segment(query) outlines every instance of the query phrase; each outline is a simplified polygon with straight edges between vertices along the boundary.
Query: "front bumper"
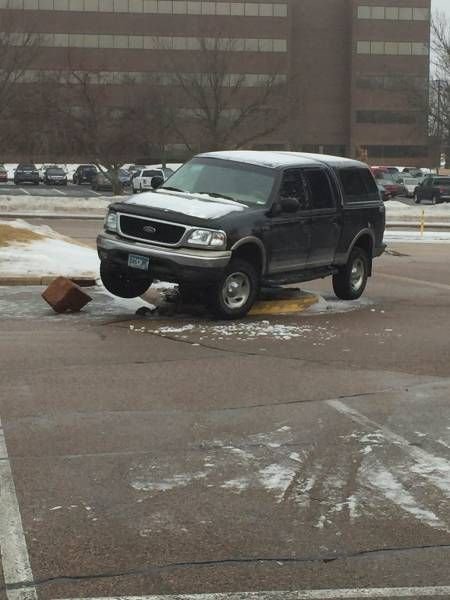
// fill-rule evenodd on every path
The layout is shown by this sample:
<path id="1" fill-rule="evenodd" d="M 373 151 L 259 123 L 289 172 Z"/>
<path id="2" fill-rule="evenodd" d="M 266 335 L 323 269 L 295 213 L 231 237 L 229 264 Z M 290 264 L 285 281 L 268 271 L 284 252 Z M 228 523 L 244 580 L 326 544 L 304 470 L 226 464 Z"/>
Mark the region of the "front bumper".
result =
<path id="1" fill-rule="evenodd" d="M 128 254 L 136 254 L 149 257 L 150 261 L 149 272 L 155 278 L 176 282 L 213 282 L 218 280 L 222 275 L 231 258 L 231 251 L 201 250 L 197 249 L 161 247 L 131 240 L 126 240 L 114 234 L 104 232 L 97 237 L 97 247 L 99 258 L 115 264 L 120 268 L 128 269 Z M 134 270 L 137 276 L 142 276 L 142 271 Z"/>

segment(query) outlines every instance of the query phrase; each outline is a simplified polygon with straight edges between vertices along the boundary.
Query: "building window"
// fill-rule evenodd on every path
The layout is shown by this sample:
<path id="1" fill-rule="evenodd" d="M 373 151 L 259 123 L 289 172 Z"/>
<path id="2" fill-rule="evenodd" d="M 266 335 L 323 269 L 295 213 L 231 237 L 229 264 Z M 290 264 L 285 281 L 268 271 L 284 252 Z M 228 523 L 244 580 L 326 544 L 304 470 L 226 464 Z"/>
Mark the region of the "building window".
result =
<path id="1" fill-rule="evenodd" d="M 104 84 L 120 84 L 136 82 L 149 83 L 165 86 L 177 85 L 178 81 L 177 76 L 171 73 L 151 72 L 139 72 L 105 71 L 96 72 L 84 71 L 77 71 L 75 78 L 71 77 L 74 83 L 80 83 L 81 81 L 88 80 L 93 83 Z M 247 87 L 259 87 L 264 86 L 267 82 L 275 80 L 273 74 L 231 74 L 227 77 L 225 77 L 221 83 L 223 87 L 230 87 L 237 84 Z M 23 74 L 20 82 L 26 82 L 42 80 L 52 78 L 60 81 L 65 78 L 68 79 L 72 76 L 68 72 L 53 70 L 27 70 Z M 208 73 L 188 73 L 183 76 L 188 80 L 199 82 L 206 81 L 209 75 Z M 286 82 L 286 74 L 277 75 L 276 83 Z"/>
<path id="2" fill-rule="evenodd" d="M 245 12 L 244 4 L 232 2 L 231 5 L 231 15 L 236 16 L 244 16 Z"/>
<path id="3" fill-rule="evenodd" d="M 273 15 L 276 17 L 287 17 L 287 4 L 274 4 L 273 7 Z"/>
<path id="4" fill-rule="evenodd" d="M 386 7 L 385 12 L 385 19 L 390 20 L 398 20 L 399 18 L 399 7 Z"/>
<path id="5" fill-rule="evenodd" d="M 418 122 L 418 113 L 411 111 L 400 111 L 378 110 L 360 110 L 356 112 L 356 123 L 375 124 L 412 124 Z"/>
<path id="6" fill-rule="evenodd" d="M 113 12 L 113 0 L 99 0 L 99 11 L 106 12 Z"/>
<path id="7" fill-rule="evenodd" d="M 358 9 L 357 14 L 359 19 L 370 19 L 371 17 L 371 7 L 369 6 L 359 6 Z"/>
<path id="8" fill-rule="evenodd" d="M 395 146 L 376 145 L 372 146 L 366 146 L 369 158 L 399 158 L 403 157 L 414 158 L 422 158 L 428 155 L 428 150 L 426 146 L 412 146 L 408 145 L 400 146 Z"/>
<path id="9" fill-rule="evenodd" d="M 388 41 L 384 42 L 374 41 L 358 41 L 356 45 L 356 54 L 377 55 L 401 55 L 405 56 L 418 55 L 428 56 L 429 52 L 429 48 L 427 44 L 414 42 L 394 42 Z"/>
<path id="10" fill-rule="evenodd" d="M 201 0 L 0 0 L 0 8 L 8 8 L 32 10 L 66 10 L 77 11 L 131 13 L 139 13 L 185 15 L 210 15 L 227 16 L 231 15 L 253 17 L 287 17 L 288 12 L 286 3 L 261 2 L 233 2 L 222 0 L 213 1 Z M 423 9 L 417 9 L 416 20 L 423 20 L 424 16 Z M 360 13 L 365 14 L 363 9 Z"/>
<path id="11" fill-rule="evenodd" d="M 218 50 L 228 52 L 287 52 L 287 40 L 283 39 L 259 38 L 203 38 L 203 45 L 202 39 L 191 37 L 173 36 L 136 36 L 101 34 L 48 34 L 41 34 L 40 46 L 60 46 L 63 38 L 55 36 L 68 36 L 68 47 L 93 47 L 123 49 L 130 48 L 185 50 L 200 50 L 204 48 L 211 51 Z"/>
<path id="12" fill-rule="evenodd" d="M 425 90 L 427 85 L 427 80 L 426 78 L 413 75 L 407 75 L 398 73 L 400 74 L 393 74 L 388 76 L 378 75 L 367 76 L 363 75 L 358 76 L 356 80 L 356 87 L 360 89 L 374 90 L 397 91 Z"/>
<path id="13" fill-rule="evenodd" d="M 412 20 L 413 14 L 412 8 L 408 7 L 402 7 L 400 8 L 399 9 L 399 20 Z"/>
<path id="14" fill-rule="evenodd" d="M 370 42 L 366 41 L 358 41 L 357 44 L 357 54 L 370 54 Z"/>
<path id="15" fill-rule="evenodd" d="M 360 5 L 357 9 L 357 15 L 358 19 L 389 20 L 426 21 L 430 19 L 430 12 L 428 8 L 423 8 L 383 6 L 376 6 Z"/>
<path id="16" fill-rule="evenodd" d="M 380 20 L 385 19 L 385 7 L 383 6 L 373 6 L 375 7 L 371 7 L 371 18 L 374 19 Z"/>
<path id="17" fill-rule="evenodd" d="M 246 2 L 244 6 L 245 6 L 245 15 L 248 16 L 259 16 L 259 8 L 258 4 L 254 3 L 248 3 Z"/>

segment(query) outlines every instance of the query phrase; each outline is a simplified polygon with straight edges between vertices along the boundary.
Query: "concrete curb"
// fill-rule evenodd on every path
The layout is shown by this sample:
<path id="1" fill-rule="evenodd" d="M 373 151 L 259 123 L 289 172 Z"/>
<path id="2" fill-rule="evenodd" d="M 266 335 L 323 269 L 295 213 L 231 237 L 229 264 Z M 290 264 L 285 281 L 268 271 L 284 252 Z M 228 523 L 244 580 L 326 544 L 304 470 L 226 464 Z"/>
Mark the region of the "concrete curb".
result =
<path id="1" fill-rule="evenodd" d="M 64 219 L 87 220 L 104 220 L 106 214 L 106 210 L 103 214 L 90 214 L 58 213 L 47 213 L 13 212 L 0 212 L 0 218 L 10 218 L 33 219 Z"/>
<path id="2" fill-rule="evenodd" d="M 0 276 L 0 286 L 48 286 L 58 276 Z M 93 277 L 76 276 L 72 277 L 67 277 L 74 283 L 81 287 L 94 287 L 97 283 L 97 279 Z"/>
<path id="3" fill-rule="evenodd" d="M 63 219 L 102 221 L 104 220 L 106 212 L 97 214 L 64 213 L 26 212 L 0 212 L 0 218 L 42 219 L 56 220 Z M 389 220 L 385 223 L 387 228 L 399 227 L 400 228 L 420 228 L 420 221 L 417 220 L 417 217 L 413 217 L 414 220 Z M 450 214 L 448 220 L 441 220 L 439 221 L 425 220 L 425 228 L 450 229 Z"/>

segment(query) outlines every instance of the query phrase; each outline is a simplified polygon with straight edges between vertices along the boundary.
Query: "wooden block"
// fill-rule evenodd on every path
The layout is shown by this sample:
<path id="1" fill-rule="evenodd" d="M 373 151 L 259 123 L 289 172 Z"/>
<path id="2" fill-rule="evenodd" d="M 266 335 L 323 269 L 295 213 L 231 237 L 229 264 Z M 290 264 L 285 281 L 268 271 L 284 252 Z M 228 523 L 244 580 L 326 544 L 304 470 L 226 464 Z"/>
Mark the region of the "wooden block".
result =
<path id="1" fill-rule="evenodd" d="M 93 299 L 81 289 L 81 288 L 66 277 L 59 277 L 52 281 L 52 282 L 42 294 L 43 299 L 52 307 L 54 311 L 58 313 L 69 312 L 78 312 L 88 303 Z"/>

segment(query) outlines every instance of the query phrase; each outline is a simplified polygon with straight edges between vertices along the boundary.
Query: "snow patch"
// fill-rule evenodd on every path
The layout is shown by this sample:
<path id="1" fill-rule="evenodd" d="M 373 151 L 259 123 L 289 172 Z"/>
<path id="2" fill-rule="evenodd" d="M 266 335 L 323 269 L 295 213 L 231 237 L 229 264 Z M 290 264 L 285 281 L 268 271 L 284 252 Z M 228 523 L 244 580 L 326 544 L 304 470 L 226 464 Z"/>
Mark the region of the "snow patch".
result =
<path id="1" fill-rule="evenodd" d="M 421 507 L 414 498 L 392 474 L 380 464 L 375 468 L 371 469 L 370 473 L 369 482 L 372 486 L 376 488 L 389 500 L 405 511 L 412 515 L 417 519 L 433 527 L 445 529 L 446 525 L 430 510 Z"/>
<path id="2" fill-rule="evenodd" d="M 224 325 L 196 324 L 190 324 L 183 327 L 176 328 L 168 327 L 161 327 L 153 329 L 147 329 L 150 333 L 162 335 L 169 333 L 182 333 L 188 331 L 199 336 L 200 340 L 206 339 L 219 340 L 233 337 L 241 341 L 247 341 L 255 339 L 269 338 L 284 341 L 300 338 L 312 339 L 316 345 L 321 345 L 337 336 L 326 327 L 307 325 L 290 325 L 278 323 L 271 323 L 267 321 L 248 322 L 237 322 Z"/>
<path id="3" fill-rule="evenodd" d="M 35 226 L 21 220 L 9 221 L 1 220 L 0 224 L 31 231 L 45 237 L 25 243 L 14 242 L 6 246 L 0 246 L 0 275 L 5 276 L 79 276 L 98 276 L 99 260 L 95 250 L 78 244 L 58 234 L 47 226 Z"/>
<path id="4" fill-rule="evenodd" d="M 281 496 L 283 495 L 291 483 L 296 471 L 286 466 L 274 463 L 267 466 L 259 471 L 259 478 L 264 488 L 270 491 L 274 491 L 281 492 Z"/>

